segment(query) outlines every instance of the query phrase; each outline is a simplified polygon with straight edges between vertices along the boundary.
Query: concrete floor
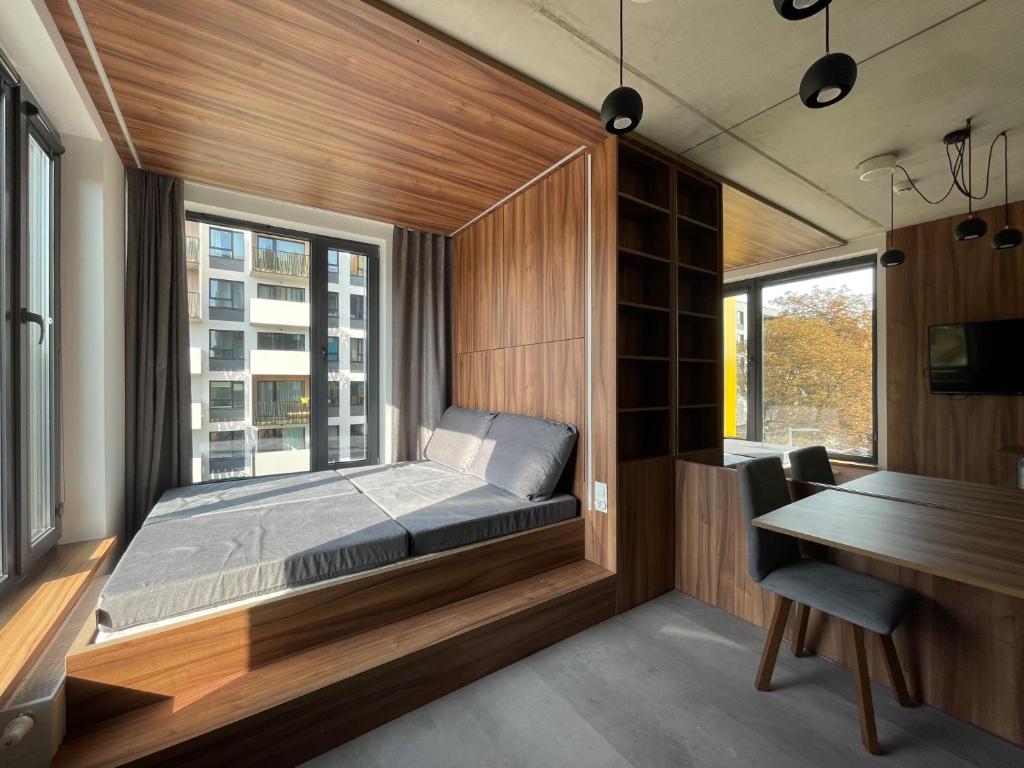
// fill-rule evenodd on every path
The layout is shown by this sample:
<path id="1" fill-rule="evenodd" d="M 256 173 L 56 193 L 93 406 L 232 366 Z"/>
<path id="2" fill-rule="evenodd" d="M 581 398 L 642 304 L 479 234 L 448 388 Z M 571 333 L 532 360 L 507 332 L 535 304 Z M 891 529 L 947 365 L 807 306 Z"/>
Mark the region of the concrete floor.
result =
<path id="1" fill-rule="evenodd" d="M 865 766 L 940 768 L 1024 766 L 1024 751 L 927 706 L 901 710 L 886 687 L 873 686 L 879 737 L 885 757 L 873 757 L 861 750 L 851 675 L 845 669 L 816 658 L 795 659 L 784 643 L 770 693 L 757 693 L 752 684 L 765 632 L 680 593 L 670 593 L 573 637 L 434 702 L 305 764 L 313 768 L 330 768 L 335 766 L 445 768 L 585 766 L 589 768 L 738 768 L 813 768 Z"/>

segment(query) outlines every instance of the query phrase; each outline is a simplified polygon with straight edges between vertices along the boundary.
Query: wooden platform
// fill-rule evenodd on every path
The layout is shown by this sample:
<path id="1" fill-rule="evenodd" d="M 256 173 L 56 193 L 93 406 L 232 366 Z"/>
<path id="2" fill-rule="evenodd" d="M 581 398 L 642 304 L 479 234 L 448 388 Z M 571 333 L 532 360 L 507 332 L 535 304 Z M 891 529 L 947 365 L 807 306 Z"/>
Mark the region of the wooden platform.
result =
<path id="1" fill-rule="evenodd" d="M 218 681 L 206 690 L 161 701 L 77 730 L 65 740 L 53 764 L 62 768 L 78 768 L 125 765 L 293 765 L 602 620 L 614 614 L 614 576 L 597 565 L 581 560 L 397 622 L 281 658 L 271 663 Z"/>

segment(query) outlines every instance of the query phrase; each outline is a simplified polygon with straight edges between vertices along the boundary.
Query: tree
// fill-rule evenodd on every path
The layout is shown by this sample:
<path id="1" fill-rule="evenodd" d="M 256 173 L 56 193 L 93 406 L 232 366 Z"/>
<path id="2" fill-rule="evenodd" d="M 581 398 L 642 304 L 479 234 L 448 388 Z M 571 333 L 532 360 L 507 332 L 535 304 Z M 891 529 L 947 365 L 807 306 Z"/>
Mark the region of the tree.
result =
<path id="1" fill-rule="evenodd" d="M 873 437 L 873 379 L 872 298 L 854 293 L 847 288 L 822 288 L 817 286 L 808 291 L 788 292 L 771 304 L 771 315 L 766 309 L 764 327 L 763 391 L 764 401 L 764 438 L 766 442 L 799 445 L 824 444 L 831 450 L 853 454 L 870 454 Z"/>

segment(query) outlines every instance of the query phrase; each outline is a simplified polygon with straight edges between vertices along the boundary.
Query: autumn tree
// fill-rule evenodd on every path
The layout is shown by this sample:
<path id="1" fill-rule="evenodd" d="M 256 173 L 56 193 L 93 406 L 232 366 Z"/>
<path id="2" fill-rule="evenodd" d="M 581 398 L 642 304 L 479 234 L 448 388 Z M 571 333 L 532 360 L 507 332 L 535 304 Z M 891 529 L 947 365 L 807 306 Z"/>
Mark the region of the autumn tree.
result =
<path id="1" fill-rule="evenodd" d="M 766 442 L 797 446 L 821 444 L 841 453 L 866 454 L 870 452 L 873 438 L 873 360 L 872 297 L 851 292 L 847 287 L 825 288 L 816 286 L 808 291 L 787 293 L 772 302 L 765 312 L 763 351 L 764 438 Z"/>

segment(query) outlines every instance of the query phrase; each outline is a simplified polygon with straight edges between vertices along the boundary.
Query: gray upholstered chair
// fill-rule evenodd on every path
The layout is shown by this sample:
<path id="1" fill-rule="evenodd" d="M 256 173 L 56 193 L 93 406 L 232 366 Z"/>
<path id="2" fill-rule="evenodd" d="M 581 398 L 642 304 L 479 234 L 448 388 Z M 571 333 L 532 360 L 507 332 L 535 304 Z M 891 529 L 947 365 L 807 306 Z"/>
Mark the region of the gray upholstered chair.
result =
<path id="1" fill-rule="evenodd" d="M 747 557 L 749 574 L 761 586 L 776 595 L 771 622 L 754 685 L 760 691 L 770 690 L 771 679 L 792 603 L 799 604 L 801 613 L 793 643 L 794 653 L 800 655 L 806 632 L 808 608 L 812 607 L 848 624 L 855 658 L 853 671 L 859 711 L 862 741 L 869 752 L 878 754 L 878 747 L 864 637 L 865 630 L 879 635 L 884 658 L 896 697 L 901 706 L 915 706 L 906 686 L 891 635 L 901 622 L 916 598 L 915 594 L 899 586 L 827 563 L 801 557 L 797 539 L 753 526 L 753 519 L 791 503 L 787 480 L 779 457 L 766 457 L 746 462 L 738 467 L 742 506 L 747 524 Z"/>
<path id="2" fill-rule="evenodd" d="M 812 446 L 792 451 L 789 455 L 792 479 L 796 481 L 832 485 L 836 485 L 836 480 L 829 459 L 827 451 L 823 446 Z"/>

